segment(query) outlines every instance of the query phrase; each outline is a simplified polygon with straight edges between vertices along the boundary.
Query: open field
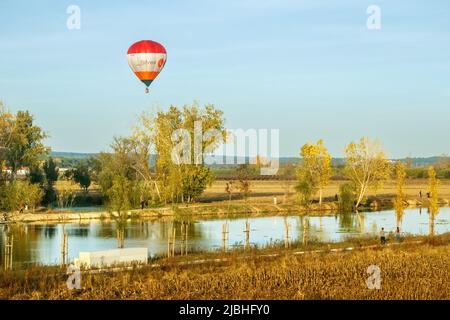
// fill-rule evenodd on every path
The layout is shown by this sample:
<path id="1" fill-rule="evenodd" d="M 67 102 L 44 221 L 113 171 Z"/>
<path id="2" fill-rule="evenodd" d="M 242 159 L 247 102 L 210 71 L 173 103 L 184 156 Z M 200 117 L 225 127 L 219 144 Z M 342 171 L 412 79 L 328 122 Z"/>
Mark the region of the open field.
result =
<path id="1" fill-rule="evenodd" d="M 126 271 L 82 274 L 81 290 L 68 291 L 65 281 L 67 276 L 60 269 L 53 267 L 34 267 L 22 272 L 0 271 L 0 298 L 7 299 L 450 299 L 450 281 L 448 274 L 450 263 L 450 234 L 429 238 L 420 237 L 422 244 L 411 239 L 400 245 L 383 247 L 378 246 L 342 252 L 307 253 L 298 255 L 290 254 L 289 249 L 285 254 L 269 257 L 260 255 L 271 251 L 263 250 L 256 250 L 234 254 L 221 253 L 204 255 L 210 258 L 227 258 L 227 261 L 214 261 L 197 264 L 178 264 L 174 261 L 160 260 L 158 268 L 144 267 Z M 368 290 L 366 281 L 369 276 L 366 269 L 371 265 L 377 265 L 381 271 L 381 290 Z M 195 255 L 186 259 L 198 259 L 200 255 Z"/>
<path id="2" fill-rule="evenodd" d="M 294 200 L 294 187 L 297 181 L 269 180 L 256 180 L 251 182 L 251 200 L 273 202 L 273 196 L 279 197 L 279 201 L 282 201 L 286 192 L 288 185 L 291 196 L 289 198 L 290 201 Z M 425 198 L 428 187 L 428 183 L 426 179 L 412 179 L 406 181 L 404 192 L 408 199 L 418 199 L 420 190 Z M 221 200 L 228 199 L 228 195 L 225 191 L 225 187 L 226 181 L 215 181 L 205 192 L 201 198 L 202 201 Z M 396 190 L 395 181 L 387 181 L 382 188 L 376 191 L 370 190 L 367 195 L 370 196 L 395 196 Z M 339 193 L 339 185 L 347 181 L 337 181 L 333 180 L 328 186 L 324 188 L 323 197 L 333 200 L 335 195 Z M 450 180 L 442 180 L 438 189 L 440 198 L 450 198 Z M 239 195 L 236 192 L 235 198 Z"/>
<path id="3" fill-rule="evenodd" d="M 285 194 L 289 193 L 288 198 L 290 202 L 294 200 L 295 185 L 297 181 L 271 180 L 253 180 L 251 183 L 251 194 L 249 200 L 254 200 L 258 202 L 265 201 L 272 202 L 274 196 L 279 197 L 279 201 L 283 200 Z M 218 180 L 208 187 L 200 198 L 200 202 L 207 202 L 228 200 L 229 196 L 225 191 L 225 185 L 227 181 L 222 180 Z M 428 184 L 427 179 L 412 179 L 406 181 L 404 192 L 408 199 L 418 199 L 421 190 L 424 198 L 425 196 L 428 189 Z M 382 188 L 378 190 L 369 190 L 367 196 L 394 196 L 396 192 L 395 181 L 389 181 L 384 184 Z M 334 196 L 339 193 L 339 186 L 347 181 L 340 181 L 332 180 L 329 185 L 324 188 L 323 194 L 324 198 L 334 199 Z M 440 180 L 439 190 L 439 198 L 450 198 L 450 180 Z M 56 185 L 56 190 L 67 189 L 82 192 L 77 184 L 66 181 L 58 181 Z M 89 189 L 90 194 L 99 192 L 98 185 L 92 184 Z M 235 191 L 232 196 L 232 199 L 239 199 L 239 192 Z"/>

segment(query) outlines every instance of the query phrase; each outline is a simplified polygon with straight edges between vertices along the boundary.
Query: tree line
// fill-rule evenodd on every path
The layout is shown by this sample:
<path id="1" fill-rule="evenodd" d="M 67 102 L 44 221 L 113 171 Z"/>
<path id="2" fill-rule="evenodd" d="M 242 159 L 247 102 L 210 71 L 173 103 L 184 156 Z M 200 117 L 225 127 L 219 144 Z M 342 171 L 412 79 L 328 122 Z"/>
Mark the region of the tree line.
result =
<path id="1" fill-rule="evenodd" d="M 342 169 L 343 176 L 346 181 L 339 186 L 339 194 L 335 196 L 345 211 L 355 210 L 363 203 L 369 190 L 379 190 L 387 179 L 392 178 L 396 181 L 397 191 L 394 205 L 397 212 L 402 212 L 406 205 L 406 199 L 403 190 L 407 173 L 406 165 L 401 161 L 391 162 L 387 157 L 379 141 L 363 137 L 358 141 L 349 143 L 345 149 L 345 163 Z M 322 139 L 314 143 L 308 143 L 302 146 L 300 153 L 301 161 L 296 168 L 297 182 L 295 188 L 300 198 L 300 202 L 305 205 L 309 205 L 313 196 L 318 195 L 320 205 L 322 202 L 322 190 L 328 185 L 333 174 L 331 163 L 332 158 L 325 146 Z M 438 201 L 437 186 L 439 182 L 434 166 L 429 166 L 426 175 L 429 181 L 428 196 L 432 211 L 437 211 Z M 446 161 L 439 164 L 445 166 Z"/>
<path id="2" fill-rule="evenodd" d="M 92 183 L 98 185 L 107 204 L 119 212 L 130 208 L 194 202 L 216 178 L 211 167 L 205 165 L 204 157 L 215 149 L 226 137 L 223 113 L 210 104 L 202 107 L 195 103 L 181 107 L 172 106 L 166 111 L 161 110 L 154 113 L 144 112 L 129 136 L 115 137 L 109 149 L 82 161 L 68 162 L 73 166 L 61 173 L 58 161 L 49 156 L 50 148 L 44 145 L 44 141 L 49 135 L 34 123 L 33 116 L 27 111 L 9 112 L 0 102 L 0 209 L 6 211 L 22 210 L 24 206 L 34 209 L 40 205 L 56 204 L 60 206 L 73 204 L 75 196 L 72 190 L 54 187 L 57 180 L 65 180 L 77 183 L 86 195 Z M 304 144 L 300 150 L 301 162 L 285 165 L 279 174 L 283 181 L 294 177 L 297 181 L 295 188 L 301 203 L 307 205 L 317 196 L 321 205 L 323 200 L 323 191 L 336 173 L 347 181 L 340 186 L 338 198 L 343 206 L 358 208 L 364 201 L 368 190 L 380 188 L 390 176 L 402 182 L 408 175 L 408 164 L 399 163 L 395 164 L 389 161 L 379 142 L 365 137 L 346 146 L 344 164 L 340 166 L 333 166 L 333 160 L 327 149 L 323 140 Z M 251 194 L 251 180 L 257 177 L 262 160 L 258 157 L 255 165 L 243 164 L 234 169 L 233 178 L 226 183 L 225 191 L 231 200 L 233 192 L 239 192 L 245 200 Z M 200 141 L 196 141 L 195 125 L 201 121 L 203 131 L 214 130 L 218 133 Z M 173 153 L 182 138 L 193 142 L 178 153 Z M 29 168 L 26 177 L 18 178 L 17 172 L 24 167 Z M 435 168 L 429 168 L 426 176 L 437 178 Z M 450 168 L 444 160 L 437 169 Z M 183 129 L 184 137 L 178 134 L 178 129 Z M 188 159 L 188 162 L 180 162 L 178 158 Z"/>

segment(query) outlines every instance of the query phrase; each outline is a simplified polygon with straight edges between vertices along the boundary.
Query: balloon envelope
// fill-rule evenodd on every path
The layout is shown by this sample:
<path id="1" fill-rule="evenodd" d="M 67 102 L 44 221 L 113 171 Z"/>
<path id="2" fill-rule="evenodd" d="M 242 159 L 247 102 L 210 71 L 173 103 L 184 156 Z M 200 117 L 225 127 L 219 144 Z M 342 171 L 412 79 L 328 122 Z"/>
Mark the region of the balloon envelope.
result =
<path id="1" fill-rule="evenodd" d="M 165 48 L 160 43 L 149 40 L 143 40 L 133 44 L 128 50 L 127 55 L 128 64 L 138 78 L 148 87 L 161 71 L 165 65 L 167 56 Z"/>

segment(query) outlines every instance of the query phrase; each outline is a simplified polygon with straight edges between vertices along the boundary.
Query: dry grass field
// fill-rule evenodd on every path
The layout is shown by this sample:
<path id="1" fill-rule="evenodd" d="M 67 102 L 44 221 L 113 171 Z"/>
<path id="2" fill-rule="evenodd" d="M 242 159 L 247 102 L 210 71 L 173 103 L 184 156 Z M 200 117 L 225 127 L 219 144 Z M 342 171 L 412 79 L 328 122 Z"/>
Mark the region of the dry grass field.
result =
<path id="1" fill-rule="evenodd" d="M 269 258 L 251 254 L 240 260 L 238 255 L 227 254 L 228 261 L 185 265 L 161 262 L 160 267 L 156 268 L 143 267 L 128 271 L 82 274 L 82 290 L 68 290 L 65 281 L 67 276 L 56 267 L 34 267 L 22 272 L 0 272 L 0 298 L 7 299 L 446 299 L 450 299 L 450 280 L 448 274 L 450 266 L 450 238 L 448 234 L 433 238 L 425 239 L 424 243 L 409 242 L 396 246 L 367 248 L 346 252 L 307 253 L 300 255 L 287 254 Z M 367 281 L 369 275 L 366 271 L 370 265 L 377 265 L 381 271 L 381 289 L 368 290 Z M 225 255 L 220 253 L 213 256 L 219 258 Z"/>
<path id="2" fill-rule="evenodd" d="M 289 186 L 289 191 L 291 194 L 288 198 L 292 200 L 294 192 L 295 181 L 259 180 L 251 181 L 251 194 L 250 199 L 259 202 L 272 202 L 275 195 L 282 200 L 287 191 L 287 186 Z M 404 191 L 408 199 L 418 199 L 420 190 L 425 198 L 428 188 L 428 183 L 426 179 L 415 179 L 413 180 L 408 180 L 405 186 Z M 225 191 L 225 187 L 226 181 L 215 181 L 205 192 L 201 198 L 202 201 L 215 200 L 223 200 L 228 199 L 228 195 Z M 382 195 L 395 195 L 396 191 L 395 181 L 387 181 L 381 189 L 376 191 L 372 190 L 368 193 L 369 196 Z M 339 193 L 339 185 L 346 181 L 332 181 L 324 190 L 323 194 L 324 198 L 332 198 Z M 439 197 L 442 198 L 450 199 L 450 180 L 442 180 L 439 187 Z M 237 190 L 235 196 L 237 198 Z"/>
<path id="3" fill-rule="evenodd" d="M 78 184 L 71 181 L 65 180 L 57 180 L 55 186 L 56 190 L 68 190 L 77 191 L 81 192 L 82 190 Z M 88 190 L 91 191 L 96 191 L 98 190 L 98 186 L 94 183 L 92 183 Z"/>
<path id="4" fill-rule="evenodd" d="M 277 197 L 279 203 L 286 203 L 288 204 L 296 202 L 295 190 L 294 187 L 297 181 L 271 180 L 253 180 L 250 187 L 251 191 L 248 203 L 265 203 L 269 204 L 273 203 L 273 197 Z M 217 180 L 210 186 L 205 191 L 199 199 L 199 202 L 221 202 L 229 199 L 229 195 L 225 192 L 225 185 L 227 181 L 221 180 Z M 428 183 L 426 179 L 412 179 L 407 181 L 404 190 L 406 196 L 408 200 L 419 199 L 420 190 L 425 199 L 428 188 Z M 395 181 L 387 181 L 380 190 L 369 190 L 367 196 L 375 196 L 394 197 L 396 193 Z M 334 200 L 335 195 L 339 193 L 339 186 L 346 182 L 333 180 L 323 191 L 324 200 Z M 450 180 L 441 180 L 438 190 L 440 199 L 450 199 Z M 82 192 L 78 184 L 67 181 L 57 181 L 56 186 L 56 190 L 72 190 L 78 192 Z M 99 188 L 94 182 L 88 189 L 90 194 L 99 194 Z M 239 202 L 241 198 L 238 190 L 234 190 L 232 196 L 232 200 Z"/>

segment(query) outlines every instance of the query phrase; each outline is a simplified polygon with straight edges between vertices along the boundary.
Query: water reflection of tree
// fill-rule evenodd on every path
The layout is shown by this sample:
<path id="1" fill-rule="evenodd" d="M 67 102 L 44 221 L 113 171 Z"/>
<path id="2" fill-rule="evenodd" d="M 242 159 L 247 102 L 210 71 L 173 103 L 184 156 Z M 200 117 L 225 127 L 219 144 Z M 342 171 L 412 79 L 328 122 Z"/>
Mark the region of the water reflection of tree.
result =
<path id="1" fill-rule="evenodd" d="M 396 210 L 398 209 L 395 210 L 396 216 L 396 225 L 399 229 L 401 227 L 403 218 L 404 210 Z"/>
<path id="2" fill-rule="evenodd" d="M 100 238 L 111 238 L 116 236 L 116 228 L 113 222 L 109 221 L 102 221 L 99 225 L 98 229 L 95 230 L 95 237 Z"/>
<path id="3" fill-rule="evenodd" d="M 86 238 L 88 237 L 90 232 L 89 227 L 91 225 L 87 224 L 81 224 L 77 225 L 73 225 L 69 226 L 68 227 L 67 229 L 63 228 L 67 233 L 69 237 L 73 236 L 82 238 Z"/>
<path id="4" fill-rule="evenodd" d="M 358 230 L 358 215 L 360 214 L 348 213 L 344 212 L 344 213 L 339 214 L 339 228 L 349 232 L 357 232 Z"/>
<path id="5" fill-rule="evenodd" d="M 2 265 L 5 257 L 4 243 L 6 236 L 13 236 L 13 262 L 14 268 L 22 267 L 26 264 L 40 262 L 40 253 L 39 246 L 42 245 L 42 239 L 46 229 L 38 225 L 15 224 L 13 225 L 4 225 L 0 232 L 1 244 L 0 258 L 1 256 Z"/>
<path id="6" fill-rule="evenodd" d="M 54 238 L 57 232 L 57 226 L 55 225 L 45 225 L 43 228 L 43 233 L 46 238 Z"/>
<path id="7" fill-rule="evenodd" d="M 119 212 L 118 211 L 118 215 L 114 217 L 116 229 L 116 233 L 118 244 L 118 248 L 124 248 L 125 244 L 126 233 L 128 221 L 127 213 Z"/>
<path id="8" fill-rule="evenodd" d="M 356 216 L 357 216 L 358 224 L 358 229 L 359 233 L 364 234 L 365 232 L 365 215 L 363 214 L 357 213 Z"/>
<path id="9" fill-rule="evenodd" d="M 187 225 L 187 233 L 188 239 L 202 238 L 202 230 L 197 228 L 198 224 L 194 223 L 194 221 L 187 219 L 184 220 L 173 220 L 172 224 L 176 231 L 177 237 L 179 236 L 177 235 L 181 235 L 181 229 L 183 224 Z M 167 233 L 166 238 L 168 234 L 170 229 L 170 228 L 165 229 Z"/>
<path id="10" fill-rule="evenodd" d="M 404 210 L 406 207 L 405 203 L 401 200 L 403 199 L 396 199 L 395 206 L 396 224 L 397 228 L 399 228 L 401 227 L 404 213 Z"/>
<path id="11" fill-rule="evenodd" d="M 297 241 L 301 241 L 305 246 L 307 244 L 309 239 L 310 239 L 310 230 L 311 226 L 310 224 L 309 217 L 305 216 L 301 216 L 297 218 L 297 223 L 298 237 Z"/>
<path id="12" fill-rule="evenodd" d="M 401 188 L 399 192 L 398 190 L 398 193 L 394 202 L 394 206 L 396 218 L 396 224 L 397 228 L 401 228 L 404 212 L 404 211 L 407 205 L 404 194 L 403 193 Z"/>
<path id="13" fill-rule="evenodd" d="M 429 235 L 434 237 L 435 231 L 435 218 L 439 212 L 438 193 L 438 189 L 439 181 L 436 177 L 436 172 L 431 165 L 428 170 L 428 175 L 429 191 L 428 189 L 429 199 L 428 211 L 429 217 Z"/>
<path id="14" fill-rule="evenodd" d="M 404 211 L 407 205 L 406 196 L 404 192 L 404 187 L 406 179 L 406 173 L 404 164 L 400 161 L 398 161 L 395 166 L 396 186 L 397 190 L 396 197 L 394 201 L 394 205 L 396 217 L 396 225 L 399 229 L 401 226 Z"/>
<path id="15" fill-rule="evenodd" d="M 429 209 L 428 207 L 429 223 L 429 236 L 434 236 L 435 234 L 435 219 L 439 211 L 437 209 L 430 207 Z"/>
<path id="16" fill-rule="evenodd" d="M 156 220 L 134 219 L 120 223 L 116 218 L 112 221 L 102 221 L 95 235 L 101 238 L 108 238 L 117 237 L 118 241 L 118 246 L 120 247 L 122 241 L 121 236 L 127 239 L 152 239 L 166 242 L 174 227 L 175 229 L 176 237 L 179 242 L 181 235 L 181 228 L 182 224 L 187 224 L 187 229 L 186 227 L 188 241 L 201 236 L 202 232 L 198 229 L 197 225 L 190 219 L 160 219 Z"/>

